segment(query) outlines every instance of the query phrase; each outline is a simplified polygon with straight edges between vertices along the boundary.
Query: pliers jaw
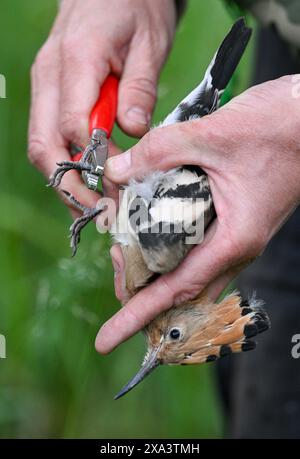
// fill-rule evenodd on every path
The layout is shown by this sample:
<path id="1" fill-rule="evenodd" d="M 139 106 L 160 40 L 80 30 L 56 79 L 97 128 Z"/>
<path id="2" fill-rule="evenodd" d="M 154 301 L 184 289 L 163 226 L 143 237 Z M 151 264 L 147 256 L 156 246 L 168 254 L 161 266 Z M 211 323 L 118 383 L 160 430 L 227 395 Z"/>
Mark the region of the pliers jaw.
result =
<path id="1" fill-rule="evenodd" d="M 97 190 L 99 182 L 100 177 L 102 177 L 104 172 L 104 166 L 107 159 L 108 153 L 108 145 L 107 136 L 105 131 L 101 129 L 96 128 L 92 130 L 91 138 L 91 142 L 88 146 L 84 152 L 82 157 L 82 161 L 90 165 L 92 169 L 82 171 L 82 177 L 84 181 L 88 188 L 94 191 Z"/>

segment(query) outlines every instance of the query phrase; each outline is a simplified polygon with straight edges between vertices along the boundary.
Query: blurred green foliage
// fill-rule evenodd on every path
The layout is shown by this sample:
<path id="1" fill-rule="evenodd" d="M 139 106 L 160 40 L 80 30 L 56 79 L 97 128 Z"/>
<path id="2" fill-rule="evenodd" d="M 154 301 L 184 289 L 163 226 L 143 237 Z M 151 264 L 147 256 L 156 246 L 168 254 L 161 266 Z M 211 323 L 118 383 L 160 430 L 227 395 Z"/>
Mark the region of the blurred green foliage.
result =
<path id="1" fill-rule="evenodd" d="M 26 156 L 30 92 L 30 66 L 38 49 L 46 38 L 56 12 L 57 0 L 1 0 L 0 55 L 0 73 L 6 76 L 8 98 L 0 100 L 0 149 L 1 153 L 0 182 L 0 333 L 5 334 L 7 342 L 7 358 L 0 361 L 0 437 L 39 437 L 158 438 L 167 437 L 176 438 L 222 437 L 223 422 L 211 366 L 161 368 L 124 399 L 113 401 L 113 396 L 138 368 L 144 352 L 144 341 L 142 336 L 135 337 L 106 357 L 99 356 L 94 349 L 94 339 L 100 325 L 120 307 L 113 293 L 113 272 L 108 253 L 110 241 L 107 236 L 100 236 L 92 226 L 86 230 L 77 257 L 71 260 L 67 237 L 70 217 L 54 192 L 45 187 L 46 180 L 28 164 Z M 190 0 L 188 10 L 179 27 L 173 50 L 161 77 L 158 103 L 154 121 L 158 122 L 201 78 L 207 65 L 231 23 L 232 19 L 220 0 Z M 249 58 L 245 58 L 239 72 L 239 89 L 246 85 Z M 124 149 L 133 142 L 116 129 L 115 138 Z"/>

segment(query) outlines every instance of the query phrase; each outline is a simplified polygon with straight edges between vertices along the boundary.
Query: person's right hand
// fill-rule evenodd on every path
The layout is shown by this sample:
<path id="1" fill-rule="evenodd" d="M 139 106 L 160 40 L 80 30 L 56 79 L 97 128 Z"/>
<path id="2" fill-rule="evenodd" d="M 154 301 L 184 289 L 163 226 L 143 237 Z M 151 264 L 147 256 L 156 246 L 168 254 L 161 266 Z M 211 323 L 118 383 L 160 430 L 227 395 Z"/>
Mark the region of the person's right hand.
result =
<path id="1" fill-rule="evenodd" d="M 115 245 L 111 251 L 115 273 L 116 294 L 124 305 L 101 329 L 96 340 L 96 348 L 101 353 L 106 354 L 141 329 L 159 314 L 175 305 L 179 305 L 204 293 L 214 302 L 224 289 L 237 275 L 241 270 L 262 253 L 270 240 L 300 203 L 300 145 L 298 137 L 300 122 L 298 82 L 300 75 L 288 76 L 253 87 L 243 93 L 215 112 L 203 118 L 155 128 L 148 133 L 132 149 L 107 161 L 105 167 L 105 175 L 117 184 L 126 184 L 132 179 L 141 179 L 152 171 L 166 171 L 186 165 L 200 166 L 207 174 L 217 217 L 209 226 L 201 243 L 193 248 L 176 269 L 160 276 L 130 299 L 126 290 L 126 265 L 120 246 Z"/>
<path id="2" fill-rule="evenodd" d="M 174 0 L 154 1 L 150 0 L 63 0 L 56 20 L 49 37 L 39 52 L 32 68 L 32 101 L 29 132 L 29 157 L 32 163 L 48 177 L 52 174 L 56 167 L 56 162 L 70 159 L 68 143 L 72 142 L 84 146 L 88 141 L 88 118 L 92 108 L 97 99 L 101 85 L 110 71 L 120 76 L 119 97 L 117 120 L 121 128 L 130 135 L 141 136 L 148 130 L 156 98 L 157 82 L 160 70 L 168 53 L 175 32 L 176 13 Z M 91 207 L 95 205 L 99 195 L 86 189 L 78 174 L 74 171 L 67 173 L 63 181 L 63 187 L 72 193 L 84 204 Z M 117 153 L 117 149 L 110 144 L 110 156 Z"/>

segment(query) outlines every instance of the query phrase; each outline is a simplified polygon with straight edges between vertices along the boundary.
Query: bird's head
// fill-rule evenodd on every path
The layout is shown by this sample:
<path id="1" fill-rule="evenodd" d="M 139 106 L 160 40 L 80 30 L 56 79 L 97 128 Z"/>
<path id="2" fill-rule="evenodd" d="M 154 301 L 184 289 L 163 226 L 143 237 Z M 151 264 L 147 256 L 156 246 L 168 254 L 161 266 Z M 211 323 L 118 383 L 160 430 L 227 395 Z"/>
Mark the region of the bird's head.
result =
<path id="1" fill-rule="evenodd" d="M 198 300 L 172 308 L 161 314 L 148 325 L 144 330 L 147 341 L 147 351 L 140 370 L 118 394 L 115 398 L 119 398 L 124 395 L 138 384 L 159 365 L 165 364 L 169 365 L 176 364 L 188 364 L 205 362 L 209 356 L 210 352 L 204 342 L 207 335 L 205 332 L 207 322 L 211 322 L 211 315 L 207 314 L 207 308 L 212 306 L 212 302 L 204 301 L 198 298 Z"/>
<path id="2" fill-rule="evenodd" d="M 233 293 L 217 304 L 212 302 L 205 296 L 201 296 L 191 301 L 172 308 L 161 314 L 148 325 L 144 330 L 147 340 L 147 351 L 140 370 L 121 391 L 117 394 L 116 399 L 124 395 L 138 384 L 157 367 L 162 364 L 170 365 L 175 364 L 185 365 L 190 364 L 198 364 L 212 361 L 230 354 L 252 350 L 257 344 L 249 339 L 266 330 L 270 327 L 269 319 L 262 306 L 262 302 L 253 298 L 249 301 L 243 301 L 238 294 Z"/>
<path id="3" fill-rule="evenodd" d="M 256 343 L 248 339 L 259 333 L 268 329 L 270 325 L 268 317 L 262 307 L 262 303 L 254 298 L 249 302 L 243 301 L 238 294 L 233 293 L 217 304 L 213 302 L 205 295 L 201 295 L 190 301 L 182 303 L 162 313 L 144 328 L 147 341 L 147 351 L 139 371 L 121 391 L 117 394 L 116 399 L 120 398 L 137 385 L 158 366 L 164 364 L 170 365 L 175 364 L 185 365 L 190 364 L 198 364 L 212 361 L 232 353 L 255 349 Z M 153 273 L 148 269 L 138 248 L 123 247 L 118 251 L 125 267 L 123 283 L 126 291 L 124 303 L 152 280 Z"/>

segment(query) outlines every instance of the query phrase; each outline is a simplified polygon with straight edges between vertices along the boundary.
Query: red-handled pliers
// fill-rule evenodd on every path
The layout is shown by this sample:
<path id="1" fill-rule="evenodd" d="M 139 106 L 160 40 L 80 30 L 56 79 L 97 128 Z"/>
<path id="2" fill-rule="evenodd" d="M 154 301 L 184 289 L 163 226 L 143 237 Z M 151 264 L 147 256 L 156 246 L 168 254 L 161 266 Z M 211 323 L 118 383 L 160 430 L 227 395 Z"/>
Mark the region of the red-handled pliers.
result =
<path id="1" fill-rule="evenodd" d="M 84 181 L 89 189 L 96 190 L 98 186 L 99 178 L 103 175 L 104 167 L 108 154 L 108 140 L 112 131 L 116 117 L 118 92 L 118 80 L 116 76 L 110 74 L 101 87 L 99 97 L 91 113 L 89 123 L 90 144 L 86 148 L 83 153 L 76 154 L 73 158 L 73 161 L 80 161 L 91 166 L 89 170 L 82 170 L 82 176 Z"/>

